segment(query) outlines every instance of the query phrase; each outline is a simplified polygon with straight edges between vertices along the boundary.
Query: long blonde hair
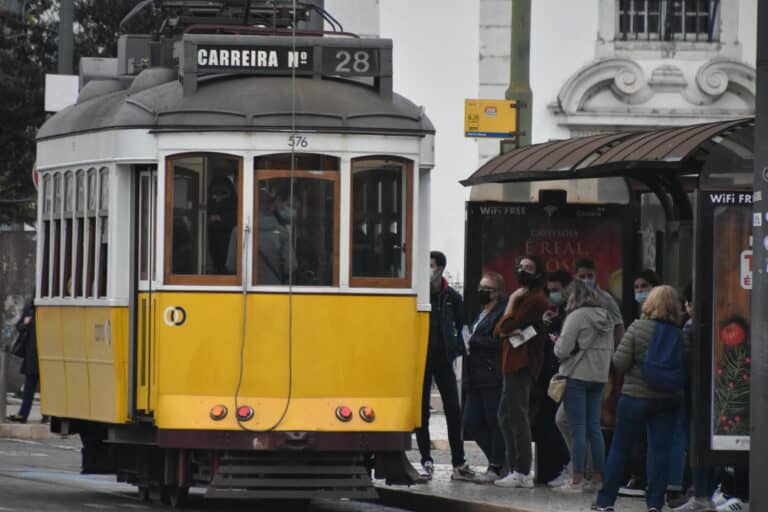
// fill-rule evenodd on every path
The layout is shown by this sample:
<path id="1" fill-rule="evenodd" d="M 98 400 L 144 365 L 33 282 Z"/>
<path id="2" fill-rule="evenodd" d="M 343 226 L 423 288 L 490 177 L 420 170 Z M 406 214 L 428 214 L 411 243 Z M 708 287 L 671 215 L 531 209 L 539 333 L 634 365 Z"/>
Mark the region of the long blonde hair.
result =
<path id="1" fill-rule="evenodd" d="M 662 285 L 652 288 L 648 297 L 642 306 L 642 312 L 643 318 L 650 319 L 654 319 L 676 324 L 679 324 L 681 319 L 681 308 L 679 296 L 676 290 L 672 287 L 668 285 Z"/>

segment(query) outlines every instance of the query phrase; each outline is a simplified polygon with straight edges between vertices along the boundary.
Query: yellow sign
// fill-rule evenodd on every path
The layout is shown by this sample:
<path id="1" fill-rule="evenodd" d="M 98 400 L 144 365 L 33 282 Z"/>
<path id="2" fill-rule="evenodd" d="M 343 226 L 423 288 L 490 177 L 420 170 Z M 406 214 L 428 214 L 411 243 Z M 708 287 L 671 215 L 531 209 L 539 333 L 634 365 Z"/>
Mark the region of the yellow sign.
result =
<path id="1" fill-rule="evenodd" d="M 465 99 L 465 137 L 492 137 L 507 138 L 512 136 L 517 130 L 517 110 L 515 101 L 505 100 L 491 100 Z"/>

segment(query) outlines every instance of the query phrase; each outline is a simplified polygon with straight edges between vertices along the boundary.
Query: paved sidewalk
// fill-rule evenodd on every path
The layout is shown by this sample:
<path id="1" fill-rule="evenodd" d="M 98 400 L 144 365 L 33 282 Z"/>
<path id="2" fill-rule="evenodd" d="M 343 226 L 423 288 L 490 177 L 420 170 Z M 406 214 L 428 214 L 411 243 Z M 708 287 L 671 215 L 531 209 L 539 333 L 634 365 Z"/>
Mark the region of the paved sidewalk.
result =
<path id="1" fill-rule="evenodd" d="M 7 408 L 5 413 L 0 418 L 0 438 L 13 438 L 27 440 L 41 440 L 59 436 L 50 432 L 50 425 L 41 423 L 42 416 L 40 412 L 39 399 L 39 394 L 36 395 L 26 424 L 13 423 L 6 420 L 6 416 L 16 414 L 20 406 L 21 400 L 10 393 L 7 396 Z"/>

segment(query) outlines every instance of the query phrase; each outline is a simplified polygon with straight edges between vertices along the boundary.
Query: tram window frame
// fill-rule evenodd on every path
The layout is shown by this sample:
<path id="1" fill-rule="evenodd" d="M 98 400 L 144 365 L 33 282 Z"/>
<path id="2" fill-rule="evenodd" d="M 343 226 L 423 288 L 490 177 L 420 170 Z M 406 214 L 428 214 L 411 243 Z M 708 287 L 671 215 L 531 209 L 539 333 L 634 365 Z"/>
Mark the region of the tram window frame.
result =
<path id="1" fill-rule="evenodd" d="M 309 284 L 293 279 L 292 285 L 312 287 L 338 287 L 340 272 L 340 253 L 341 181 L 341 161 L 339 157 L 317 153 L 277 153 L 254 156 L 254 174 L 253 197 L 254 223 L 252 246 L 253 250 L 252 263 L 253 267 L 252 284 L 256 286 L 288 286 L 288 283 L 259 283 L 260 254 L 259 249 L 260 203 L 260 192 L 262 182 L 275 179 L 287 179 L 294 178 L 294 193 L 297 181 L 313 179 L 331 182 L 333 189 L 332 251 L 330 255 L 331 276 L 330 283 Z M 294 239 L 290 246 L 296 255 L 296 240 L 294 232 Z M 291 158 L 295 164 L 291 170 Z"/>
<path id="2" fill-rule="evenodd" d="M 50 287 L 50 249 L 51 227 L 52 223 L 50 218 L 52 207 L 52 175 L 46 172 L 42 177 L 42 195 L 41 229 L 43 235 L 41 253 L 42 258 L 40 280 L 40 297 L 49 297 Z"/>
<path id="3" fill-rule="evenodd" d="M 411 288 L 412 284 L 413 211 L 414 199 L 414 162 L 407 159 L 383 155 L 373 155 L 351 159 L 350 166 L 350 209 L 349 254 L 349 279 L 350 287 L 355 288 L 367 287 L 376 288 Z M 405 259 L 402 277 L 366 276 L 355 275 L 355 225 L 357 224 L 355 206 L 355 172 L 371 171 L 370 164 L 376 162 L 387 165 L 397 164 L 401 166 L 401 172 L 405 175 L 403 180 L 405 201 L 405 209 L 403 213 L 405 248 Z M 361 164 L 368 168 L 356 169 Z M 370 211 L 365 214 L 370 216 Z"/>
<path id="4" fill-rule="evenodd" d="M 62 283 L 62 295 L 68 297 L 74 297 L 73 270 L 73 260 L 72 256 L 73 248 L 73 223 L 75 192 L 75 176 L 73 170 L 64 171 L 63 186 L 63 218 L 62 225 L 64 237 L 62 261 L 63 262 Z"/>
<path id="5" fill-rule="evenodd" d="M 53 206 L 51 214 L 52 224 L 52 246 L 53 250 L 52 267 L 52 283 L 50 297 L 60 297 L 62 288 L 61 283 L 61 267 L 62 263 L 61 258 L 62 204 L 62 195 L 63 181 L 61 172 L 56 172 L 53 176 Z"/>
<path id="6" fill-rule="evenodd" d="M 98 245 L 99 251 L 97 256 L 98 262 L 98 269 L 96 291 L 95 295 L 100 298 L 108 297 L 109 257 L 109 235 L 110 231 L 109 222 L 109 195 L 110 173 L 108 168 L 102 167 L 98 172 L 98 212 L 97 227 Z"/>
<path id="7" fill-rule="evenodd" d="M 140 281 L 147 281 L 154 280 L 155 274 L 154 238 L 155 234 L 157 194 L 156 175 L 156 167 L 139 168 L 139 236 L 138 241 L 139 245 L 138 252 Z"/>
<path id="8" fill-rule="evenodd" d="M 165 181 L 164 261 L 164 283 L 174 285 L 241 285 L 243 268 L 242 255 L 242 215 L 244 203 L 243 193 L 244 189 L 243 178 L 243 160 L 242 156 L 213 152 L 197 152 L 193 153 L 183 153 L 171 155 L 166 158 Z M 202 178 L 204 185 L 203 189 L 198 191 L 198 207 L 201 225 L 206 219 L 207 214 L 208 172 L 208 158 L 214 158 L 235 161 L 237 165 L 237 183 L 235 188 L 237 195 L 236 232 L 235 236 L 237 241 L 236 256 L 236 272 L 232 274 L 216 274 L 198 273 L 182 274 L 174 273 L 172 268 L 174 207 L 174 162 L 178 160 L 198 158 L 203 159 Z M 196 244 L 205 243 L 199 239 Z"/>
<path id="9" fill-rule="evenodd" d="M 84 295 L 86 298 L 95 297 L 95 292 L 96 249 L 97 215 L 97 190 L 98 176 L 95 168 L 89 168 L 86 174 L 86 183 L 85 231 L 86 233 L 84 241 L 85 253 L 85 285 Z"/>
<path id="10" fill-rule="evenodd" d="M 84 254 L 85 240 L 85 235 L 86 183 L 86 174 L 84 169 L 78 169 L 75 174 L 75 180 L 74 237 L 73 242 L 75 247 L 74 262 L 74 297 L 83 297 Z"/>

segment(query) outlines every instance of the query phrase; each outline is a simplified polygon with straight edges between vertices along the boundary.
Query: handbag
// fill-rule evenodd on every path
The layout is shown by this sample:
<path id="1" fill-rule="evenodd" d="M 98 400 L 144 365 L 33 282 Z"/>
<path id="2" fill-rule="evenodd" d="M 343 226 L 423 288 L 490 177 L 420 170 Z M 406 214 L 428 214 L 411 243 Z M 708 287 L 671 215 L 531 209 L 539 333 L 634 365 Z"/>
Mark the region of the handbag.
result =
<path id="1" fill-rule="evenodd" d="M 560 373 L 553 375 L 549 382 L 547 390 L 547 394 L 554 402 L 558 403 L 562 401 L 565 391 L 568 379 L 571 375 L 561 375 Z M 575 369 L 581 359 L 587 350 L 580 350 L 579 358 L 573 366 L 571 372 Z"/>
<path id="2" fill-rule="evenodd" d="M 16 356 L 20 357 L 24 357 L 26 353 L 26 348 L 27 340 L 29 337 L 29 331 L 26 329 L 20 333 L 14 341 L 11 347 L 11 353 Z"/>

